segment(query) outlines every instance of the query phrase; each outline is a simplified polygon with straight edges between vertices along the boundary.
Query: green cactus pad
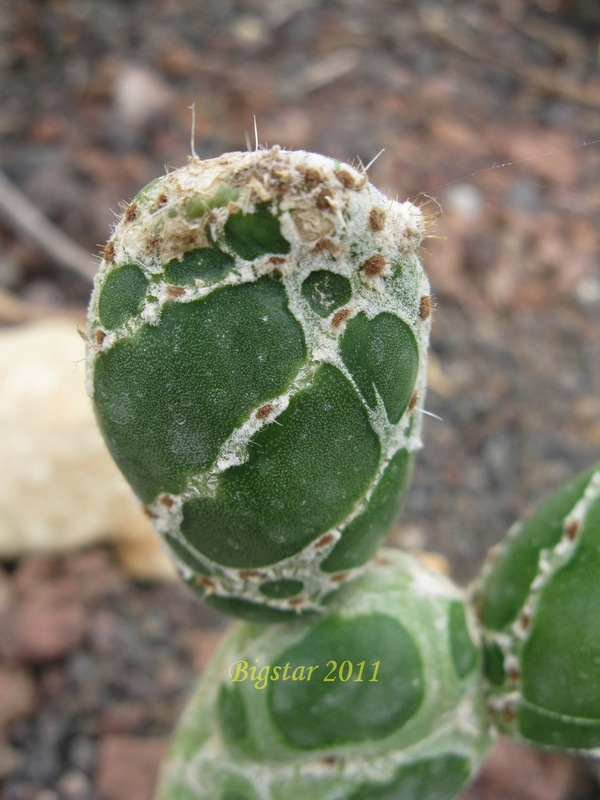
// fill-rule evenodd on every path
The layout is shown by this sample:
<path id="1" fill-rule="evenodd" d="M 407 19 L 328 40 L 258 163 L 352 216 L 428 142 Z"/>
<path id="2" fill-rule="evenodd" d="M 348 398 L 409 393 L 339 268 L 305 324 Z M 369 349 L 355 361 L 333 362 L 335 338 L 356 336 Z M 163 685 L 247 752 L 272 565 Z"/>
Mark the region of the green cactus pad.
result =
<path id="1" fill-rule="evenodd" d="M 564 749 L 600 751 L 600 513 L 600 465 L 583 474 L 540 506 L 527 520 L 513 529 L 506 541 L 490 558 L 475 593 L 486 641 L 486 669 L 490 710 L 498 727 L 505 733 L 539 745 Z"/>
<path id="2" fill-rule="evenodd" d="M 377 469 L 379 445 L 365 411 L 347 379 L 334 366 L 322 365 L 317 371 L 310 386 L 297 394 L 279 418 L 280 424 L 266 427 L 255 435 L 249 459 L 243 464 L 230 469 L 222 475 L 216 498 L 190 500 L 183 508 L 182 533 L 199 551 L 216 562 L 237 567 L 256 567 L 291 556 L 349 513 L 366 490 Z M 331 478 L 327 483 L 319 480 L 324 471 Z M 345 434 L 349 426 L 354 431 L 351 439 Z"/>
<path id="3" fill-rule="evenodd" d="M 323 317 L 327 317 L 334 311 L 349 301 L 352 296 L 352 287 L 350 281 L 344 276 L 325 270 L 319 270 L 310 273 L 302 285 L 302 293 L 314 312 Z"/>
<path id="4" fill-rule="evenodd" d="M 375 408 L 380 397 L 389 421 L 395 424 L 399 422 L 410 401 L 415 384 L 419 365 L 419 350 L 410 327 L 395 315 L 390 313 L 381 313 L 370 320 L 361 312 L 348 322 L 340 347 L 342 359 L 369 407 Z"/>
<path id="5" fill-rule="evenodd" d="M 113 270 L 107 277 L 100 294 L 98 305 L 99 320 L 106 329 L 111 330 L 119 327 L 140 311 L 144 303 L 149 282 L 141 269 L 137 265 L 129 264 Z"/>
<path id="6" fill-rule="evenodd" d="M 237 255 L 246 260 L 252 261 L 259 257 L 277 254 L 287 254 L 290 250 L 292 244 L 282 235 L 278 218 L 265 208 L 260 207 L 253 213 L 238 212 L 230 215 L 224 227 L 225 242 Z"/>
<path id="7" fill-rule="evenodd" d="M 174 259 L 165 265 L 165 276 L 168 282 L 175 285 L 194 285 L 197 280 L 209 283 L 223 278 L 235 264 L 233 257 L 216 247 L 209 247 L 191 250 L 178 259 Z"/>
<path id="8" fill-rule="evenodd" d="M 453 800 L 482 761 L 490 745 L 473 620 L 460 592 L 449 580 L 401 552 L 383 550 L 362 576 L 336 593 L 326 612 L 311 624 L 298 621 L 270 627 L 238 623 L 230 630 L 183 716 L 163 771 L 156 800 L 184 797 L 196 800 L 223 800 L 235 787 L 242 797 L 263 800 L 347 800 L 399 800 Z M 470 656 L 457 659 L 456 646 L 462 646 Z"/>
<path id="9" fill-rule="evenodd" d="M 451 755 L 441 755 L 441 756 L 424 759 L 399 768 L 390 782 L 384 784 L 372 782 L 363 784 L 349 796 L 348 800 L 412 800 L 423 798 L 427 800 L 450 800 L 456 797 L 471 775 L 472 765 L 468 758 Z"/>
<path id="10" fill-rule="evenodd" d="M 363 512 L 350 523 L 329 555 L 322 563 L 322 569 L 333 572 L 349 569 L 356 564 L 366 562 L 375 552 L 380 542 L 392 525 L 404 501 L 413 467 L 413 455 L 402 449 L 395 454 L 386 467 L 372 493 L 371 501 Z"/>
<path id="11" fill-rule="evenodd" d="M 388 532 L 406 494 L 414 452 L 420 447 L 420 424 L 425 385 L 429 288 L 417 254 L 424 230 L 423 215 L 414 205 L 389 201 L 368 183 L 363 173 L 321 156 L 277 149 L 235 154 L 204 162 L 197 159 L 145 187 L 127 209 L 105 251 L 89 310 L 88 384 L 99 423 L 111 453 L 144 505 L 188 584 L 216 606 L 255 620 L 264 606 L 264 620 L 320 611 L 325 596 L 358 574 Z"/>
<path id="12" fill-rule="evenodd" d="M 278 281 L 263 277 L 254 283 L 224 288 L 211 294 L 205 299 L 183 304 L 168 301 L 162 308 L 160 326 L 144 325 L 136 332 L 119 340 L 97 362 L 95 370 L 95 398 L 98 417 L 113 456 L 142 500 L 149 504 L 162 492 L 183 493 L 190 475 L 209 469 L 218 457 L 224 440 L 260 405 L 289 385 L 306 355 L 302 330 L 288 310 L 283 290 Z M 270 324 L 260 326 L 266 316 Z"/>
<path id="13" fill-rule="evenodd" d="M 305 664 L 319 664 L 319 670 L 331 672 L 335 680 L 315 682 L 275 682 L 268 688 L 268 701 L 273 722 L 287 742 L 300 749 L 318 749 L 333 745 L 383 738 L 404 725 L 416 712 L 424 699 L 423 667 L 418 649 L 411 635 L 402 624 L 388 615 L 367 613 L 348 619 L 333 613 L 314 623 L 303 638 L 277 655 L 277 662 L 290 665 L 292 681 L 296 670 L 302 677 Z M 369 680 L 356 681 L 353 666 L 371 660 L 375 651 L 380 662 L 376 683 Z M 340 667 L 336 671 L 321 663 L 323 652 Z"/>

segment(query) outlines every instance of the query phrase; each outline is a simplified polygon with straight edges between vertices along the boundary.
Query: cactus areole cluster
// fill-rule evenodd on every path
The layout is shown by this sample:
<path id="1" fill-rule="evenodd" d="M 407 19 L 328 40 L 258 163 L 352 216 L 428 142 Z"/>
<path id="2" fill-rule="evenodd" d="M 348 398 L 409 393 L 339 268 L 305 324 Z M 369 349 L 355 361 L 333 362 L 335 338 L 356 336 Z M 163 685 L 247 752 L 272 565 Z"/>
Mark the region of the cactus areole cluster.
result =
<path id="1" fill-rule="evenodd" d="M 324 599 L 359 572 L 386 536 L 405 496 L 420 435 L 430 311 L 429 285 L 417 254 L 424 232 L 424 216 L 413 204 L 390 201 L 368 182 L 364 172 L 320 155 L 274 149 L 228 154 L 206 162 L 197 159 L 149 184 L 129 203 L 104 252 L 89 310 L 88 384 L 102 432 L 112 455 L 145 506 L 184 579 L 209 602 L 234 615 L 264 622 L 321 611 Z"/>

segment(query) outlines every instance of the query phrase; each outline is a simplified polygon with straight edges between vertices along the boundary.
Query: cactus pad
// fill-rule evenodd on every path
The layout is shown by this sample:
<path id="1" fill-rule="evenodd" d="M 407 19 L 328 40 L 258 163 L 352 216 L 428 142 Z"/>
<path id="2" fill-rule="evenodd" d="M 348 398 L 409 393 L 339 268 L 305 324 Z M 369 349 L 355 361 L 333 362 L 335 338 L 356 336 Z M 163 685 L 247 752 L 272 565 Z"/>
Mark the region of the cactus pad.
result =
<path id="1" fill-rule="evenodd" d="M 479 765 L 490 747 L 481 684 L 479 656 L 469 612 L 458 589 L 446 579 L 405 554 L 383 550 L 359 579 L 337 592 L 324 615 L 312 623 L 297 621 L 268 628 L 240 622 L 231 629 L 185 712 L 164 769 L 157 800 L 304 800 L 309 797 L 321 800 L 404 800 L 452 800 Z"/>
<path id="2" fill-rule="evenodd" d="M 474 595 L 485 632 L 486 670 L 490 710 L 499 729 L 506 734 L 541 746 L 600 752 L 600 465 L 580 476 L 540 506 L 528 519 L 514 527 L 504 543 L 492 552 Z"/>
<path id="3" fill-rule="evenodd" d="M 430 304 L 428 283 L 417 256 L 425 222 L 417 207 L 388 200 L 367 182 L 364 173 L 320 155 L 272 150 L 229 154 L 210 161 L 190 160 L 188 165 L 150 183 L 128 206 L 105 250 L 89 309 L 88 384 L 103 435 L 116 462 L 147 509 L 184 579 L 210 602 L 232 614 L 266 620 L 322 610 L 324 597 L 358 573 L 387 533 L 403 501 L 420 436 Z"/>

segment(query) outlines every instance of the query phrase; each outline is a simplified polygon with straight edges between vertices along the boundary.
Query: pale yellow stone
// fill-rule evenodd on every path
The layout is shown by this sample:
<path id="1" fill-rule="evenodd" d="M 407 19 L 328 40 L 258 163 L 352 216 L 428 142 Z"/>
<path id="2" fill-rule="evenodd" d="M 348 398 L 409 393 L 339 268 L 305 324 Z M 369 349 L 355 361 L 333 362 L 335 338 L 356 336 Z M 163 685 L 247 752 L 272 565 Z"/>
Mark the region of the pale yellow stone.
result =
<path id="1" fill-rule="evenodd" d="M 165 578 L 173 575 L 173 569 L 162 552 L 149 522 L 108 452 L 96 425 L 90 400 L 85 390 L 85 361 L 84 344 L 73 320 L 53 319 L 0 330 L 0 558 L 12 558 L 34 552 L 65 552 L 103 541 L 113 541 L 125 569 L 134 576 L 145 578 Z"/>

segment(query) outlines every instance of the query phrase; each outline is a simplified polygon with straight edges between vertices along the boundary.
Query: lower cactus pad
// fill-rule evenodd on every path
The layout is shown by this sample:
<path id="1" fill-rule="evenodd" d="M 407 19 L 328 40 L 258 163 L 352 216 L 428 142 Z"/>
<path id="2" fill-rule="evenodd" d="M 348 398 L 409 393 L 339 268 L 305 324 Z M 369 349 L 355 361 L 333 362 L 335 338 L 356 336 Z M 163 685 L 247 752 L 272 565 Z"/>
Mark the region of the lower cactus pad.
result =
<path id="1" fill-rule="evenodd" d="M 230 630 L 185 712 L 165 765 L 157 800 L 305 800 L 312 797 L 321 800 L 452 800 L 479 766 L 490 745 L 481 685 L 479 649 L 473 637 L 473 625 L 460 591 L 445 578 L 403 553 L 383 550 L 358 580 L 340 590 L 332 599 L 325 614 L 311 624 L 300 621 L 269 627 L 239 623 Z"/>

